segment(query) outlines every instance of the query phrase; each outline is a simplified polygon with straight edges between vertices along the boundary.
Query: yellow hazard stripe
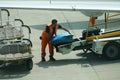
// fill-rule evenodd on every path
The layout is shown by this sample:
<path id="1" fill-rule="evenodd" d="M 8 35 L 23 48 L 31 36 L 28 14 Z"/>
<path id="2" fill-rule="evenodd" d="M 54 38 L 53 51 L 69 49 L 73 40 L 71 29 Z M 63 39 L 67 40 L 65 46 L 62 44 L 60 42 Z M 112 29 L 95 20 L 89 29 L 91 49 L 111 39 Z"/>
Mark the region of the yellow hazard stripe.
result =
<path id="1" fill-rule="evenodd" d="M 21 38 L 24 36 L 20 36 L 20 37 L 8 38 L 1 39 L 4 40 L 11 40 Z"/>
<path id="2" fill-rule="evenodd" d="M 87 41 L 92 41 L 94 39 L 99 38 L 97 39 L 105 38 L 109 37 L 120 36 L 120 31 L 116 31 L 114 32 L 106 33 L 95 36 L 91 36 L 86 38 Z"/>

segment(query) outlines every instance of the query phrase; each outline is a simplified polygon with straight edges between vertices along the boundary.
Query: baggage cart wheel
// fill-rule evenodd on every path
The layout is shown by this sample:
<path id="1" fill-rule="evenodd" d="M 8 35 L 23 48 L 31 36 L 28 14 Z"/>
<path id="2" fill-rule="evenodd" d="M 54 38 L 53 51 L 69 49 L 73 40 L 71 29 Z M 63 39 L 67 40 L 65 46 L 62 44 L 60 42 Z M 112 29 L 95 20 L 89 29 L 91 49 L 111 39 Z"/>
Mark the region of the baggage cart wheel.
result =
<path id="1" fill-rule="evenodd" d="M 31 71 L 33 67 L 33 63 L 32 59 L 28 59 L 27 61 L 26 59 L 26 63 L 25 66 L 26 70 L 30 71 L 30 69 Z"/>
<path id="2" fill-rule="evenodd" d="M 114 60 L 119 58 L 120 52 L 120 44 L 116 42 L 110 42 L 106 44 L 103 49 L 103 58 L 106 58 L 110 60 Z"/>

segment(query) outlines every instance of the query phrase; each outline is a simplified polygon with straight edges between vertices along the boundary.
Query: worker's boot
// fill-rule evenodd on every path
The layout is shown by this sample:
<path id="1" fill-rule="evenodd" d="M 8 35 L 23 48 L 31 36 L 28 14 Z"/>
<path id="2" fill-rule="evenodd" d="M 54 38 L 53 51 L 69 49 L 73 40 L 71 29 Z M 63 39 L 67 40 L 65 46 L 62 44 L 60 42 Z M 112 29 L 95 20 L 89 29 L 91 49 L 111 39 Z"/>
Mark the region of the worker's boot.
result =
<path id="1" fill-rule="evenodd" d="M 43 59 L 40 61 L 45 62 L 46 61 L 45 58 L 41 58 Z"/>
<path id="2" fill-rule="evenodd" d="M 50 60 L 48 61 L 56 61 L 54 57 L 52 56 L 50 56 Z"/>

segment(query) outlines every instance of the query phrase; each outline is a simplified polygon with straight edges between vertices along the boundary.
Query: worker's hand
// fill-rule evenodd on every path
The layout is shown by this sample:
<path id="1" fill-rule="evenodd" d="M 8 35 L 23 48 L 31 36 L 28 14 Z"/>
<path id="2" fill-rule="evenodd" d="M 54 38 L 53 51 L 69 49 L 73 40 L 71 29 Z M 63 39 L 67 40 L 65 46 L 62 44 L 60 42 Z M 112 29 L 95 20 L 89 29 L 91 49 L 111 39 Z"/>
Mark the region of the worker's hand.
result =
<path id="1" fill-rule="evenodd" d="M 68 32 L 70 34 L 71 34 L 69 30 Z"/>

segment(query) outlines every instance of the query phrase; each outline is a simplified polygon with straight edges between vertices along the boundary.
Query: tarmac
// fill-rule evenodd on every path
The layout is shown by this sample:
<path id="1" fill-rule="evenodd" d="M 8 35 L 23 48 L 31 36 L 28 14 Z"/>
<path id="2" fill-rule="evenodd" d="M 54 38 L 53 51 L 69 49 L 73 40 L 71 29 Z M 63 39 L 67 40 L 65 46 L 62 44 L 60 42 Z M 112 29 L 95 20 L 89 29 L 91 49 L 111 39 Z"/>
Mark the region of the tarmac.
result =
<path id="1" fill-rule="evenodd" d="M 51 19 L 57 19 L 59 24 L 60 24 L 69 30 L 74 36 L 74 38 L 79 37 L 81 37 L 82 33 L 82 30 L 86 29 L 88 25 L 88 23 L 89 17 L 87 17 L 80 12 L 78 11 L 58 11 L 38 10 L 17 10 L 11 9 L 13 10 L 10 10 L 11 15 L 10 19 L 12 20 L 16 18 L 18 18 L 24 21 L 24 24 L 29 25 L 31 29 L 32 32 L 30 38 L 33 44 L 32 51 L 33 56 L 34 54 L 33 63 L 33 68 L 30 72 L 26 71 L 20 66 L 11 66 L 1 69 L 0 70 L 0 80 L 120 80 L 120 59 L 116 60 L 103 60 L 100 56 L 93 54 L 95 53 L 90 52 L 86 54 L 81 50 L 73 51 L 67 54 L 65 54 L 57 53 L 55 50 L 55 55 L 53 56 L 57 59 L 56 60 L 55 62 L 50 62 L 49 59 L 48 47 L 46 50 L 47 53 L 46 58 L 47 61 L 45 62 L 40 62 L 41 60 L 41 42 L 39 38 L 41 34 L 43 29 L 44 29 L 45 25 L 51 21 Z M 26 37 L 28 37 L 28 33 L 26 29 L 24 29 L 25 38 Z M 101 21 L 103 21 L 104 16 L 99 17 L 100 22 Z M 59 30 L 58 33 L 62 33 L 64 32 L 63 30 Z M 4 15 L 3 20 L 7 19 L 7 17 L 3 14 Z"/>

